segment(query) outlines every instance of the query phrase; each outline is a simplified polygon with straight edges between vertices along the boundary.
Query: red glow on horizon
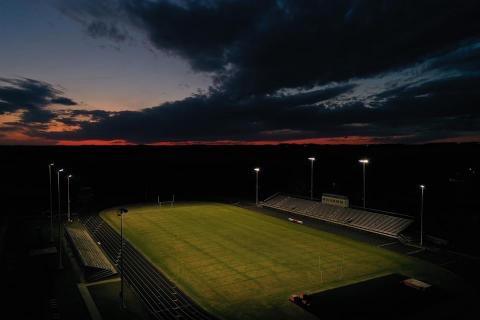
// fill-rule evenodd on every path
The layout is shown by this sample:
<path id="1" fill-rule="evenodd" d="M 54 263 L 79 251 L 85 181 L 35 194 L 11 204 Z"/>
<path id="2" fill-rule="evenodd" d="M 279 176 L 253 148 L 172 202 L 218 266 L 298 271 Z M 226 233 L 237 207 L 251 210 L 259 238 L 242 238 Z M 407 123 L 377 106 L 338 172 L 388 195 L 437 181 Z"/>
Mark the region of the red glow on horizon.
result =
<path id="1" fill-rule="evenodd" d="M 480 143 L 480 136 L 463 136 L 461 137 L 455 137 L 449 138 L 437 139 L 430 142 L 432 143 L 476 143 Z"/>
<path id="2" fill-rule="evenodd" d="M 278 141 L 279 140 L 266 140 L 248 141 L 228 140 L 206 141 L 192 141 L 170 142 L 158 142 L 149 144 L 147 145 L 160 146 L 177 146 L 200 145 L 269 145 L 292 144 L 317 144 L 321 145 L 332 144 L 371 144 L 378 143 L 374 138 L 368 137 L 352 136 L 350 137 L 342 137 L 320 138 L 299 139 Z"/>
<path id="3" fill-rule="evenodd" d="M 310 138 L 306 139 L 278 140 L 260 140 L 252 141 L 230 140 L 202 141 L 198 140 L 184 141 L 162 141 L 144 144 L 150 146 L 194 146 L 198 145 L 217 146 L 242 145 L 249 146 L 273 146 L 282 144 L 303 145 L 309 144 L 322 145 L 353 145 L 382 144 L 397 143 L 401 142 L 402 137 L 374 137 L 348 136 L 346 137 Z M 127 146 L 140 145 L 142 144 L 133 143 L 123 139 L 102 140 L 98 139 L 74 140 L 62 140 L 56 141 L 30 137 L 22 132 L 10 132 L 0 137 L 0 144 L 11 145 L 48 145 L 71 146 Z M 480 136 L 465 136 L 463 137 L 456 137 L 440 139 L 422 142 L 423 143 L 480 143 Z"/>
<path id="4" fill-rule="evenodd" d="M 353 145 L 358 144 L 371 144 L 378 143 L 374 138 L 368 137 L 352 136 L 350 137 L 313 138 L 307 139 L 285 140 L 284 141 L 270 140 L 245 141 L 233 140 L 201 141 L 164 141 L 145 144 L 151 146 L 182 146 L 205 145 L 220 145 L 269 145 L 292 144 L 316 144 L 320 145 L 333 144 L 349 144 Z M 102 146 L 110 146 L 137 145 L 122 139 L 110 140 L 90 139 L 92 140 L 61 140 L 57 142 L 57 145 L 70 146 L 81 146 L 85 145 Z"/>
<path id="5" fill-rule="evenodd" d="M 136 145 L 125 140 L 120 139 L 114 140 L 97 140 L 93 139 L 91 140 L 61 140 L 57 142 L 57 145 L 68 146 L 117 146 Z"/>

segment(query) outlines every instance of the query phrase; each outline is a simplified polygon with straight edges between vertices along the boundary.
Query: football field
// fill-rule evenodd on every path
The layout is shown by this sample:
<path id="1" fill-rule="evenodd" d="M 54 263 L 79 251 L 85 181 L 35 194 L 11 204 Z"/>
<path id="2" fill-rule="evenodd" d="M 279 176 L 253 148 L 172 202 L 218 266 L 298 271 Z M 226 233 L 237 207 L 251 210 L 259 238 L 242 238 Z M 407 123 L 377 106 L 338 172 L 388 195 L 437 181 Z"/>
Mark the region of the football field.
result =
<path id="1" fill-rule="evenodd" d="M 167 276 L 200 305 L 220 318 L 233 319 L 313 319 L 312 315 L 286 300 L 291 293 L 315 292 L 391 273 L 414 275 L 424 268 L 417 260 L 374 246 L 352 240 L 347 238 L 251 211 L 247 209 L 225 204 L 205 203 L 201 204 L 181 204 L 174 207 L 143 206 L 129 207 L 129 212 L 124 218 L 124 233 L 129 242 L 133 245 Z M 115 209 L 101 212 L 102 218 L 119 231 L 120 220 Z"/>

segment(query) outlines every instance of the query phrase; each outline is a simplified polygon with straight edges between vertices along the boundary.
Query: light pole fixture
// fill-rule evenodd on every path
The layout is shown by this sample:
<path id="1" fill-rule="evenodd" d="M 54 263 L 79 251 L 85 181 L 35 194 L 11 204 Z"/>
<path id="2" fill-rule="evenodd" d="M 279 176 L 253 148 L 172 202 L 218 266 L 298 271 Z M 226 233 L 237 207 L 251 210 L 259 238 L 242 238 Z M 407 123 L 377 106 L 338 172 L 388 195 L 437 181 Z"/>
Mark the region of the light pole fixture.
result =
<path id="1" fill-rule="evenodd" d="M 60 179 L 60 175 L 64 170 L 65 169 L 60 169 L 58 170 L 57 171 L 57 182 L 58 202 L 58 258 L 59 256 L 58 267 L 59 269 L 63 269 L 62 256 L 62 232 L 61 211 L 61 198 Z"/>
<path id="2" fill-rule="evenodd" d="M 425 185 L 420 185 L 421 193 L 421 198 L 420 217 L 420 246 L 423 246 L 423 221 L 424 203 L 424 193 Z"/>
<path id="3" fill-rule="evenodd" d="M 54 163 L 50 163 L 48 166 L 49 174 L 49 181 L 50 205 L 50 242 L 52 242 L 54 241 L 53 232 L 53 203 L 52 184 L 52 168 L 54 165 Z"/>
<path id="4" fill-rule="evenodd" d="M 311 162 L 310 179 L 310 197 L 313 201 L 313 193 L 314 183 L 313 179 L 314 175 L 313 173 L 314 167 L 314 161 L 316 160 L 315 157 L 310 157 L 307 159 Z"/>
<path id="5" fill-rule="evenodd" d="M 118 210 L 118 216 L 120 216 L 120 222 L 121 220 L 120 227 L 121 242 L 120 253 L 120 274 L 121 286 L 120 290 L 121 306 L 124 310 L 126 307 L 124 291 L 124 248 L 123 227 L 123 217 L 128 211 L 129 210 L 125 208 L 121 208 L 119 209 Z"/>
<path id="6" fill-rule="evenodd" d="M 72 222 L 71 217 L 71 213 L 70 208 L 71 210 L 70 192 L 70 179 L 74 176 L 71 174 L 70 173 L 67 177 L 67 203 L 68 207 L 67 214 L 67 218 L 68 222 Z"/>
<path id="7" fill-rule="evenodd" d="M 366 208 L 366 166 L 369 162 L 369 160 L 367 159 L 361 159 L 360 158 L 359 163 L 361 163 L 363 167 L 363 208 Z"/>
<path id="8" fill-rule="evenodd" d="M 259 189 L 258 184 L 259 174 L 260 168 L 257 167 L 255 168 L 254 169 L 256 176 L 256 202 L 255 202 L 258 207 L 259 201 Z"/>

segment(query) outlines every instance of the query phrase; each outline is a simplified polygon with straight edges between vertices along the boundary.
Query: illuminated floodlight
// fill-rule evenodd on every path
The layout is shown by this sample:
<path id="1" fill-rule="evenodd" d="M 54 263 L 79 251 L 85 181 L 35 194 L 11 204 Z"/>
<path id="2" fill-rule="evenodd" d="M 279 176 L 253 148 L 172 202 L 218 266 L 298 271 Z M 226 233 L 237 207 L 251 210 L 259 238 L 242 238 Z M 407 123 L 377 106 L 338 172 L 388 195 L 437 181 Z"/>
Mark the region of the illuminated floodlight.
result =
<path id="1" fill-rule="evenodd" d="M 119 208 L 118 211 L 118 217 L 119 215 L 121 220 L 120 225 L 120 233 L 121 241 L 119 261 L 120 267 L 120 282 L 121 280 L 120 293 L 121 305 L 122 309 L 126 309 L 124 290 L 124 274 L 125 270 L 124 265 L 124 247 L 123 226 L 123 217 L 128 211 L 128 209 L 124 208 Z"/>
<path id="2" fill-rule="evenodd" d="M 421 190 L 421 198 L 420 217 L 420 246 L 423 246 L 423 222 L 424 204 L 424 193 L 425 185 L 422 184 L 419 186 Z"/>
<path id="3" fill-rule="evenodd" d="M 313 173 L 314 169 L 314 165 L 315 157 L 310 157 L 307 159 L 311 162 L 310 179 L 310 199 L 313 200 L 313 185 L 314 185 L 313 181 L 314 177 Z"/>
<path id="4" fill-rule="evenodd" d="M 58 240 L 59 244 L 58 245 L 58 269 L 63 269 L 62 254 L 62 245 L 63 247 L 62 241 L 63 237 L 61 236 L 62 234 L 61 210 L 61 198 L 60 177 L 60 173 L 64 171 L 63 167 L 62 169 L 57 170 L 57 184 L 58 190 L 57 188 L 58 200 Z"/>
<path id="5" fill-rule="evenodd" d="M 52 183 L 52 168 L 54 165 L 54 163 L 53 162 L 48 165 L 49 175 L 49 183 L 50 209 L 50 242 L 52 242 L 54 241 L 53 232 L 53 202 Z"/>
<path id="6" fill-rule="evenodd" d="M 68 174 L 67 179 L 67 203 L 68 207 L 67 216 L 68 217 L 67 220 L 68 222 L 72 222 L 71 217 L 71 209 L 70 192 L 70 180 L 73 176 L 72 174 Z"/>
<path id="7" fill-rule="evenodd" d="M 369 162 L 369 160 L 365 158 L 363 159 L 357 160 L 362 164 L 363 170 L 363 207 L 366 208 L 366 166 Z"/>
<path id="8" fill-rule="evenodd" d="M 255 196 L 255 203 L 258 207 L 259 203 L 259 189 L 258 185 L 259 175 L 260 168 L 259 167 L 255 167 L 257 168 L 254 168 L 256 179 L 256 186 L 255 191 L 256 189 Z"/>

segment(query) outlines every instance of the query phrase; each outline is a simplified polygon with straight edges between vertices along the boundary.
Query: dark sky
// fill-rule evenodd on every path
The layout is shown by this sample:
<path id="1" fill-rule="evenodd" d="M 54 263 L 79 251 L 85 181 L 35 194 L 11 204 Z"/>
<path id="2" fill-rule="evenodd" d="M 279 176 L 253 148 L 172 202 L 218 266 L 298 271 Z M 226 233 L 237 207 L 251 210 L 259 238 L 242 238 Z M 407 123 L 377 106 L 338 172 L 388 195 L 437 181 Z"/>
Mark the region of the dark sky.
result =
<path id="1" fill-rule="evenodd" d="M 447 141 L 480 141 L 480 2 L 476 0 L 261 0 L 45 0 L 1 0 L 0 8 L 0 144 L 182 144 L 203 143 L 220 144 L 243 143 L 417 143 Z"/>

